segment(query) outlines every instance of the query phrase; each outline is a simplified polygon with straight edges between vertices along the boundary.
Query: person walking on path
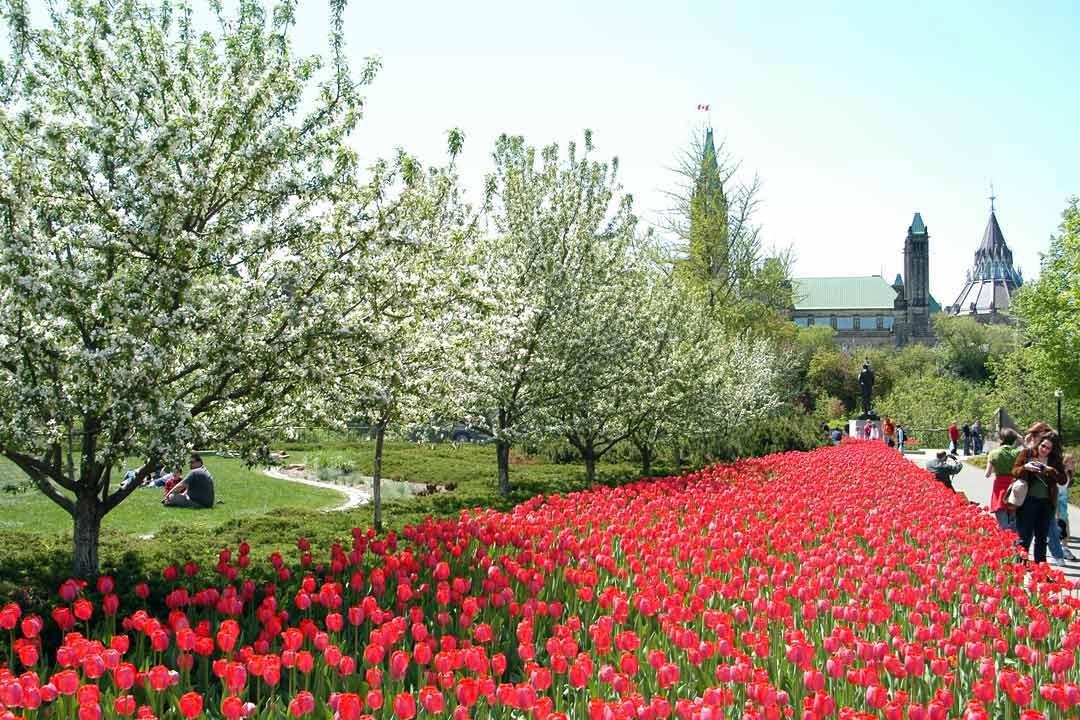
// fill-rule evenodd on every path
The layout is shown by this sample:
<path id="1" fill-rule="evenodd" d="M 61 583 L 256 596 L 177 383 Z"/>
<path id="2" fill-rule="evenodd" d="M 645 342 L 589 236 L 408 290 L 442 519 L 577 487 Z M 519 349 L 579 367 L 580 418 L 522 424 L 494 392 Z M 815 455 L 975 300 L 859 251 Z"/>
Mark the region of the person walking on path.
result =
<path id="1" fill-rule="evenodd" d="M 972 432 L 974 451 L 976 455 L 982 454 L 984 444 L 982 426 L 980 421 L 976 419 L 971 428 Z"/>
<path id="2" fill-rule="evenodd" d="M 1040 439 L 1033 449 L 1026 446 L 1017 456 L 1012 473 L 1014 477 L 1025 481 L 1028 486 L 1026 499 L 1017 511 L 1017 526 L 1021 544 L 1026 550 L 1034 540 L 1032 559 L 1038 563 L 1046 563 L 1049 527 L 1057 505 L 1058 481 L 1064 477 L 1064 470 L 1060 439 L 1055 432 L 1040 433 Z"/>
<path id="3" fill-rule="evenodd" d="M 961 429 L 963 440 L 963 453 L 965 457 L 970 456 L 973 447 L 972 438 L 972 434 L 970 426 L 966 423 L 964 423 Z"/>
<path id="4" fill-rule="evenodd" d="M 883 420 L 882 427 L 882 431 L 886 444 L 890 447 L 894 447 L 895 441 L 894 439 L 896 427 L 892 420 L 887 415 Z"/>
<path id="5" fill-rule="evenodd" d="M 949 452 L 954 454 L 957 452 L 960 435 L 955 421 L 949 425 L 948 434 L 950 442 L 949 448 Z"/>
<path id="6" fill-rule="evenodd" d="M 1068 490 L 1072 485 L 1075 472 L 1076 458 L 1075 454 L 1069 453 L 1062 458 L 1066 476 L 1066 480 L 1064 484 L 1059 484 L 1058 517 L 1064 521 L 1065 526 L 1062 535 L 1063 542 L 1066 542 L 1071 534 L 1071 529 L 1069 523 L 1069 518 L 1068 505 L 1069 495 Z"/>
<path id="7" fill-rule="evenodd" d="M 1015 446 L 1020 438 L 1014 429 L 1002 428 L 998 436 L 1000 446 L 988 454 L 985 478 L 993 478 L 993 486 L 990 502 L 990 511 L 995 517 L 1001 529 L 1017 532 L 1015 511 L 1004 502 L 1014 478 L 1011 472 L 1021 449 Z"/>
<path id="8" fill-rule="evenodd" d="M 902 425 L 898 425 L 896 431 L 897 446 L 902 455 L 904 453 L 907 437 L 907 433 L 905 429 Z"/>

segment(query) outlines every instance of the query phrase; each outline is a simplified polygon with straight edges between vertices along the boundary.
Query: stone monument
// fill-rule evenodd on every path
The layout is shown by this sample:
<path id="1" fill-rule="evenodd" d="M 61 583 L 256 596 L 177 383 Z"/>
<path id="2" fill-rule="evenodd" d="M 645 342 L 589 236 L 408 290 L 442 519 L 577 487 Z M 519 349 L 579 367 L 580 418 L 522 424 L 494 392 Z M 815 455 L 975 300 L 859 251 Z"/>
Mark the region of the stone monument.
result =
<path id="1" fill-rule="evenodd" d="M 862 408 L 862 414 L 849 421 L 849 433 L 852 437 L 865 438 L 865 428 L 867 424 L 878 425 L 879 417 L 873 408 L 872 399 L 872 394 L 875 377 L 868 358 L 864 362 L 861 371 L 858 376 Z"/>

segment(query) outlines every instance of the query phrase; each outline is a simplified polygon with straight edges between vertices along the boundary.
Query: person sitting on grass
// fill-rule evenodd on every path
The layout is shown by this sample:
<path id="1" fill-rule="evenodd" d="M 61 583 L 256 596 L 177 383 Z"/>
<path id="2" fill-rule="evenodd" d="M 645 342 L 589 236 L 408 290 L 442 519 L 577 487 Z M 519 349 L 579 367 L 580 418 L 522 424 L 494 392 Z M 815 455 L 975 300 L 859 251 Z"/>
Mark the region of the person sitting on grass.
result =
<path id="1" fill-rule="evenodd" d="M 184 507 L 200 509 L 208 509 L 213 507 L 215 500 L 213 478 L 203 464 L 202 457 L 194 453 L 190 457 L 190 465 L 191 469 L 183 479 L 167 491 L 161 502 L 168 507 Z"/>

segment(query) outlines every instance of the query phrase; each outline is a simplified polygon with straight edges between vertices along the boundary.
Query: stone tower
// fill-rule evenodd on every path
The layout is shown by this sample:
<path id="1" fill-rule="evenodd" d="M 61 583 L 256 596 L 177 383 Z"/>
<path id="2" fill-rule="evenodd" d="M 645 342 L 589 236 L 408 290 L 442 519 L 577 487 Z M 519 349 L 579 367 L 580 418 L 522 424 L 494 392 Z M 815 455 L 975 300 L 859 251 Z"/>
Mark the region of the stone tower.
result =
<path id="1" fill-rule="evenodd" d="M 916 212 L 907 233 L 904 246 L 904 296 L 906 307 L 905 323 L 909 337 L 913 339 L 930 334 L 929 317 L 929 258 L 928 247 L 929 235 L 920 213 Z"/>

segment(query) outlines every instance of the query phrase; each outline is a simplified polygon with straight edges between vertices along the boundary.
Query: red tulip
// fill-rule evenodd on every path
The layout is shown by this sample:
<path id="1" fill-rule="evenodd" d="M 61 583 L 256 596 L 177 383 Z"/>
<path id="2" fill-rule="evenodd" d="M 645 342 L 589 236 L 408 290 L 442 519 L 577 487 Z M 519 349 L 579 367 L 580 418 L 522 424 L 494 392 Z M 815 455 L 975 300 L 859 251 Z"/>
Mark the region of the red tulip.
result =
<path id="1" fill-rule="evenodd" d="M 221 705 L 221 711 L 223 716 L 229 720 L 238 720 L 243 716 L 244 710 L 243 703 L 237 696 L 230 695 L 223 698 Z"/>
<path id="2" fill-rule="evenodd" d="M 403 692 L 395 696 L 393 700 L 393 712 L 395 717 L 399 720 L 412 720 L 416 715 L 416 706 L 415 699 L 411 693 Z"/>
<path id="3" fill-rule="evenodd" d="M 15 603 L 7 603 L 0 611 L 0 629 L 12 631 L 18 623 L 22 612 L 20 606 Z"/>
<path id="4" fill-rule="evenodd" d="M 147 673 L 147 678 L 152 689 L 157 692 L 163 691 L 171 685 L 173 680 L 172 675 L 168 668 L 162 665 L 158 665 L 151 668 Z"/>
<path id="5" fill-rule="evenodd" d="M 44 627 L 44 622 L 38 615 L 28 615 L 23 618 L 20 627 L 24 637 L 29 639 L 36 638 Z"/>
<path id="6" fill-rule="evenodd" d="M 81 685 L 76 692 L 76 697 L 78 705 L 98 705 L 100 701 L 100 692 L 97 685 Z"/>
<path id="7" fill-rule="evenodd" d="M 445 708 L 445 700 L 443 694 L 435 687 L 428 685 L 421 689 L 419 695 L 421 704 L 427 713 L 434 714 L 438 714 L 443 712 Z M 399 708 L 395 701 L 395 714 Z"/>
<path id="8" fill-rule="evenodd" d="M 315 707 L 315 703 L 313 695 L 307 691 L 301 691 L 289 702 L 289 713 L 298 718 L 313 712 Z"/>
<path id="9" fill-rule="evenodd" d="M 67 579 L 61 586 L 59 590 L 60 597 L 66 602 L 70 603 L 74 601 L 81 592 L 83 587 L 85 587 L 85 582 L 79 580 Z"/>
<path id="10" fill-rule="evenodd" d="M 182 715 L 189 720 L 197 717 L 202 714 L 203 708 L 203 698 L 198 692 L 188 692 L 181 696 L 179 700 L 179 708 Z"/>
<path id="11" fill-rule="evenodd" d="M 102 714 L 100 706 L 96 704 L 92 705 L 79 705 L 77 714 L 78 720 L 101 720 Z"/>
<path id="12" fill-rule="evenodd" d="M 70 696 L 75 694 L 79 686 L 79 676 L 72 670 L 63 670 L 52 676 L 51 682 L 60 694 Z"/>
<path id="13" fill-rule="evenodd" d="M 363 709 L 363 705 L 358 695 L 351 693 L 343 693 L 335 695 L 333 705 L 335 709 L 334 720 L 359 720 Z"/>

